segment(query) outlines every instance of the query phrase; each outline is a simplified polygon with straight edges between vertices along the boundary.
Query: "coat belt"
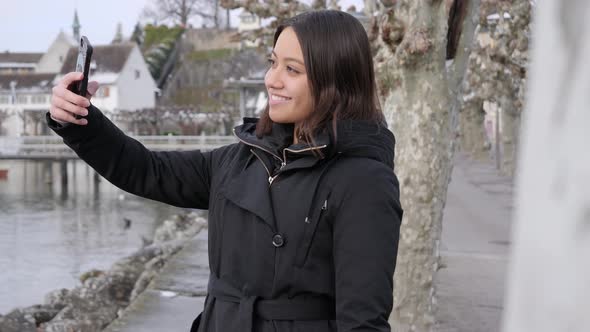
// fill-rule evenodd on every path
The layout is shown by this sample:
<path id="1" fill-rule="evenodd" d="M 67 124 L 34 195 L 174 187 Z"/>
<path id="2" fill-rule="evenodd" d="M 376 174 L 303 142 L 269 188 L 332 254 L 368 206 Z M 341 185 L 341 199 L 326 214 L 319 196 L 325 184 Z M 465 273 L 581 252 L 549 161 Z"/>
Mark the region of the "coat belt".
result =
<path id="1" fill-rule="evenodd" d="M 209 280 L 208 295 L 215 298 L 218 301 L 230 302 L 239 304 L 239 325 L 245 327 L 244 331 L 253 331 L 253 320 L 255 315 L 265 320 L 335 320 L 335 305 L 334 301 L 326 298 L 297 298 L 263 299 L 258 296 L 245 295 L 237 288 L 225 281 L 218 278 L 211 274 Z"/>

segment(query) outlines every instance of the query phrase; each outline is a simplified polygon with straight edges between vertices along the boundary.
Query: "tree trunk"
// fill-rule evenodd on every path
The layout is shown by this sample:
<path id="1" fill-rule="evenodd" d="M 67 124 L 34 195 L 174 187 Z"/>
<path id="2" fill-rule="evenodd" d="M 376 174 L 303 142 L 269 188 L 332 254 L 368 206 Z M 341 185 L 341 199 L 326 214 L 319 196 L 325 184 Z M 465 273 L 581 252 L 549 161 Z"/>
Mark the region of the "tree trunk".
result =
<path id="1" fill-rule="evenodd" d="M 530 0 L 515 0 L 508 2 L 502 2 L 498 4 L 499 15 L 500 19 L 493 35 L 497 41 L 497 45 L 492 52 L 491 59 L 496 62 L 496 75 L 491 76 L 495 81 L 496 89 L 498 94 L 497 99 L 502 110 L 501 117 L 501 146 L 502 150 L 501 171 L 508 175 L 513 176 L 517 161 L 516 146 L 524 97 L 524 88 L 526 80 L 526 65 L 528 61 L 528 48 L 529 40 L 531 7 Z M 505 17 L 503 13 L 511 15 Z"/>
<path id="2" fill-rule="evenodd" d="M 463 86 L 463 96 L 459 111 L 460 148 L 472 158 L 481 160 L 489 158 L 489 151 L 491 144 L 484 122 L 486 113 L 484 109 L 484 101 L 490 97 L 490 91 L 484 83 L 490 79 L 486 74 L 484 68 L 488 67 L 484 64 L 489 61 L 486 52 L 486 47 L 483 43 L 480 37 L 476 37 L 473 42 L 472 51 L 470 55 L 468 69 Z M 477 30 L 476 34 L 481 34 L 481 18 L 480 20 L 480 26 Z M 482 28 L 487 31 L 487 27 Z M 480 14 L 484 9 L 483 7 Z"/>
<path id="3" fill-rule="evenodd" d="M 511 108 L 514 104 L 512 100 L 505 100 L 502 102 L 501 125 L 502 130 L 501 139 L 501 149 L 502 153 L 501 158 L 501 167 L 500 171 L 504 174 L 512 177 L 514 174 L 516 166 L 517 152 L 517 144 L 520 125 L 520 110 L 517 111 Z"/>
<path id="4" fill-rule="evenodd" d="M 221 17 L 220 10 L 219 1 L 217 0 L 218 1 L 214 1 L 213 15 L 214 27 L 219 30 L 222 16 Z"/>
<path id="5" fill-rule="evenodd" d="M 512 176 L 516 165 L 516 146 L 524 94 L 524 86 L 526 78 L 526 65 L 528 61 L 528 48 L 530 17 L 531 6 L 529 0 L 516 0 L 512 1 L 500 0 L 488 1 L 480 10 L 480 38 L 474 45 L 465 86 L 465 97 L 460 117 L 461 135 L 461 147 L 474 158 L 486 158 L 487 147 L 491 145 L 487 140 L 486 129 L 481 117 L 486 115 L 481 112 L 482 104 L 486 102 L 497 105 L 501 108 L 501 133 L 498 137 L 499 146 L 496 148 L 494 139 L 494 154 L 499 170 L 508 175 Z M 489 14 L 496 14 L 497 20 L 488 20 Z"/>
<path id="6" fill-rule="evenodd" d="M 457 92 L 465 71 L 471 35 L 473 27 L 462 26 L 468 38 L 462 38 L 458 48 L 467 55 L 458 55 L 448 74 L 445 63 L 450 2 L 423 0 L 397 1 L 385 9 L 380 22 L 376 22 L 372 29 L 374 45 L 378 49 L 375 59 L 380 94 L 387 120 L 397 138 L 396 155 L 396 172 L 400 181 L 402 205 L 405 211 L 402 225 L 394 285 L 394 307 L 390 320 L 394 331 L 430 331 L 434 325 L 434 275 L 438 267 L 438 249 L 441 231 L 441 222 L 452 165 L 453 142 Z M 466 17 L 473 21 L 479 1 L 472 1 L 472 7 Z"/>
<path id="7" fill-rule="evenodd" d="M 180 10 L 179 8 L 181 25 L 183 28 L 187 28 L 188 27 L 188 23 L 189 15 L 190 10 L 186 0 L 181 0 L 180 4 Z"/>
<path id="8" fill-rule="evenodd" d="M 513 255 L 510 264 L 503 331 L 508 332 L 532 331 L 539 332 L 561 331 L 578 332 L 590 331 L 590 281 L 590 167 L 590 156 L 586 143 L 590 141 L 588 126 L 590 119 L 588 89 L 590 85 L 590 23 L 590 2 L 582 0 L 563 1 L 557 0 L 538 1 L 535 18 L 533 55 L 526 111 L 523 120 L 520 162 L 518 166 Z"/>
<path id="9" fill-rule="evenodd" d="M 471 158 L 479 160 L 487 159 L 489 156 L 489 150 L 491 145 L 488 141 L 484 123 L 485 117 L 485 112 L 483 108 L 483 100 L 479 96 L 475 96 L 469 100 L 463 103 L 463 106 L 459 113 L 460 137 L 460 146 L 462 150 L 468 154 Z"/>

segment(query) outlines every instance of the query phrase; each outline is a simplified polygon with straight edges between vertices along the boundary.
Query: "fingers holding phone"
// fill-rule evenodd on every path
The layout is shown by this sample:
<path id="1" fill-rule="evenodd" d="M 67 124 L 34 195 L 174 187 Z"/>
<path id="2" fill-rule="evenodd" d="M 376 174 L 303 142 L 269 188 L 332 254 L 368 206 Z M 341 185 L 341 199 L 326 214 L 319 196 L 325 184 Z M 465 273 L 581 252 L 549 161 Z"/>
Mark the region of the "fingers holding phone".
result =
<path id="1" fill-rule="evenodd" d="M 53 88 L 50 113 L 51 117 L 56 121 L 63 124 L 67 122 L 82 125 L 87 125 L 87 120 L 81 118 L 88 114 L 87 108 L 90 104 L 89 100 L 98 88 L 98 82 L 88 82 L 88 78 L 90 73 L 90 64 L 93 52 L 93 48 L 86 36 L 81 36 L 78 48 L 78 53 L 75 71 L 64 76 L 58 85 Z"/>
<path id="2" fill-rule="evenodd" d="M 89 85 L 86 97 L 77 94 L 69 90 L 68 87 L 75 83 L 83 79 L 83 73 L 77 72 L 70 72 L 64 76 L 58 84 L 52 90 L 50 113 L 52 119 L 60 123 L 72 123 L 80 125 L 86 125 L 88 120 L 81 118 L 76 118 L 76 116 L 81 117 L 88 115 L 88 111 L 86 108 L 90 106 L 90 97 L 95 93 L 98 88 L 98 82 L 90 82 Z"/>
<path id="3" fill-rule="evenodd" d="M 99 85 L 97 81 L 90 81 L 88 84 L 87 92 L 86 97 L 89 101 L 95 95 L 99 88 Z"/>

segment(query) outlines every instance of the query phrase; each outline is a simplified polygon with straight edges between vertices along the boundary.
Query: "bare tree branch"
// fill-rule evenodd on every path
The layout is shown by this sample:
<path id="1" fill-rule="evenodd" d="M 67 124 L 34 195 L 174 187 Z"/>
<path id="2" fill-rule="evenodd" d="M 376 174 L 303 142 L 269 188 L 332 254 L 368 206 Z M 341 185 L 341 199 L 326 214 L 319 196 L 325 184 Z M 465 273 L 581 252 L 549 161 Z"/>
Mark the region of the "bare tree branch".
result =
<path id="1" fill-rule="evenodd" d="M 209 1 L 211 0 L 151 0 L 151 6 L 144 7 L 143 16 L 159 21 L 170 21 L 181 26 L 186 27 L 191 19 L 195 18 L 199 18 L 204 22 L 212 22 L 216 28 L 219 28 L 223 20 L 219 7 L 219 0 Z"/>

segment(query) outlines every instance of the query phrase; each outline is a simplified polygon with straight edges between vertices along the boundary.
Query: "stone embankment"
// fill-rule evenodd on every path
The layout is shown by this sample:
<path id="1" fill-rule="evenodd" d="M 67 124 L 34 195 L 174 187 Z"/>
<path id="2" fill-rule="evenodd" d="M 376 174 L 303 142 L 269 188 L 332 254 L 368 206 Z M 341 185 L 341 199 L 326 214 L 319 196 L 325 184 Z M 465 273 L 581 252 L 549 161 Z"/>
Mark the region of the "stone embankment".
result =
<path id="1" fill-rule="evenodd" d="M 185 214 L 173 216 L 157 229 L 152 243 L 147 243 L 133 254 L 117 261 L 106 271 L 93 270 L 85 273 L 80 277 L 82 284 L 72 290 L 64 289 L 55 290 L 46 295 L 43 304 L 35 305 L 29 307 L 16 309 L 3 316 L 0 315 L 0 332 L 69 332 L 74 331 L 97 332 L 102 330 L 113 321 L 121 316 L 125 310 L 162 269 L 168 260 L 183 248 L 187 242 L 207 226 L 206 220 L 195 212 Z"/>

